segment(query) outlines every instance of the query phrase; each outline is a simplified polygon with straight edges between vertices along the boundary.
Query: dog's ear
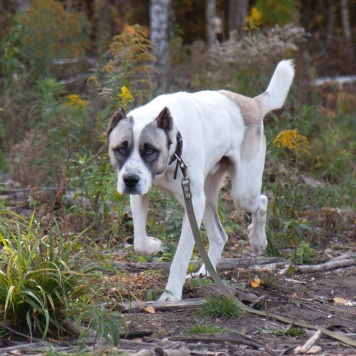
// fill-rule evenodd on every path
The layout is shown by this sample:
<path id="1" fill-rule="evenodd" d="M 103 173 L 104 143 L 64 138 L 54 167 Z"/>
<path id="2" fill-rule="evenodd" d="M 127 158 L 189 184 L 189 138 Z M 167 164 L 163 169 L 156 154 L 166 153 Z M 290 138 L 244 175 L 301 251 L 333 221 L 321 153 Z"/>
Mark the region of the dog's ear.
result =
<path id="1" fill-rule="evenodd" d="M 169 110 L 167 107 L 164 107 L 164 108 L 160 113 L 156 119 L 157 125 L 157 127 L 163 129 L 167 134 L 172 130 L 173 126 L 173 119 Z"/>
<path id="2" fill-rule="evenodd" d="M 109 138 L 110 134 L 112 131 L 118 124 L 121 120 L 126 118 L 126 114 L 123 108 L 120 107 L 113 115 L 110 120 L 109 125 L 107 131 L 107 139 Z"/>

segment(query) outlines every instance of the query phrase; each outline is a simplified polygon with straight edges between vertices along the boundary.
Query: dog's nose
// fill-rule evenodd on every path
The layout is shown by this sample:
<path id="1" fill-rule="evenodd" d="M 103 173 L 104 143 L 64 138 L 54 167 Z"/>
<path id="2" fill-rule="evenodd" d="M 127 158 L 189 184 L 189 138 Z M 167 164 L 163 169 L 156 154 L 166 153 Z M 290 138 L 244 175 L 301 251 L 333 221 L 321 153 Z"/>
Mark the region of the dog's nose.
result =
<path id="1" fill-rule="evenodd" d="M 127 175 L 123 177 L 123 180 L 126 186 L 126 187 L 131 188 L 135 188 L 138 183 L 140 179 L 138 175 L 137 175 L 131 174 L 133 175 Z"/>

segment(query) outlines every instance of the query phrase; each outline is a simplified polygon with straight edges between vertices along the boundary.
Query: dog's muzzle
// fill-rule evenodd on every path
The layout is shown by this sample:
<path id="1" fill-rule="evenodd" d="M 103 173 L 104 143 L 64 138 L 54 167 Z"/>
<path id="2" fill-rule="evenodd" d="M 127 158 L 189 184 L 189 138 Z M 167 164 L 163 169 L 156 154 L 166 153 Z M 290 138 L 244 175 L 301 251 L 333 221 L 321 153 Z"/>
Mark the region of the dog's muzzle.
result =
<path id="1" fill-rule="evenodd" d="M 139 194 L 138 190 L 137 192 L 138 185 L 140 181 L 140 177 L 138 175 L 134 174 L 128 174 L 123 176 L 123 181 L 125 185 L 125 189 L 127 193 L 134 194 Z"/>

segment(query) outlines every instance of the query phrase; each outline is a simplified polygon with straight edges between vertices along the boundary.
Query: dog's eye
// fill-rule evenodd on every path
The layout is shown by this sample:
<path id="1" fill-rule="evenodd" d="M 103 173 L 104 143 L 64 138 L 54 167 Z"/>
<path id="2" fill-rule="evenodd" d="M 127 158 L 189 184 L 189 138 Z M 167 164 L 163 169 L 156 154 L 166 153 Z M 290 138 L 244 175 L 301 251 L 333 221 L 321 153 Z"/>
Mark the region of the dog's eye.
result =
<path id="1" fill-rule="evenodd" d="M 125 155 L 127 150 L 127 149 L 126 145 L 121 145 L 117 147 L 114 150 L 115 155 Z"/>
<path id="2" fill-rule="evenodd" d="M 157 151 L 155 148 L 151 147 L 147 147 L 145 151 L 146 156 L 149 156 L 153 154 Z"/>

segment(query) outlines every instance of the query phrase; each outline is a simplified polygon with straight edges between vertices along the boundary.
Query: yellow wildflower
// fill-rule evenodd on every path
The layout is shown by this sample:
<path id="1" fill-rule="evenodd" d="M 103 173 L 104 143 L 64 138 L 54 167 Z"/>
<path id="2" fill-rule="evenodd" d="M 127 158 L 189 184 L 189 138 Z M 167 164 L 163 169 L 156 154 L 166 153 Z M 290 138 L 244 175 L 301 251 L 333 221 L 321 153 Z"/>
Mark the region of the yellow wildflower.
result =
<path id="1" fill-rule="evenodd" d="M 136 34 L 136 28 L 133 26 L 131 26 L 127 24 L 125 24 L 124 28 L 124 32 L 125 32 L 130 35 L 132 35 L 132 36 Z"/>
<path id="2" fill-rule="evenodd" d="M 114 71 L 115 67 L 115 62 L 113 60 L 109 60 L 109 62 L 104 66 L 103 71 L 107 73 L 112 73 Z"/>
<path id="3" fill-rule="evenodd" d="M 79 95 L 75 94 L 69 94 L 71 95 L 67 95 L 67 97 L 68 101 L 64 104 L 69 108 L 74 109 L 78 109 L 82 111 L 83 111 L 87 104 L 87 101 L 82 99 Z"/>
<path id="4" fill-rule="evenodd" d="M 120 105 L 124 106 L 125 107 L 129 102 L 133 102 L 134 100 L 134 99 L 130 91 L 126 86 L 122 86 L 121 89 L 121 93 L 119 94 L 118 95 L 120 103 Z"/>
<path id="5" fill-rule="evenodd" d="M 310 147 L 309 143 L 306 137 L 300 134 L 299 134 L 298 130 L 294 129 L 296 130 L 285 130 L 279 133 L 276 137 L 273 142 L 273 144 L 277 145 L 277 148 L 285 147 L 295 152 L 296 156 L 298 156 L 302 153 L 310 155 L 309 151 Z"/>
<path id="6" fill-rule="evenodd" d="M 250 13 L 246 20 L 246 21 L 248 25 L 247 30 L 253 30 L 261 25 L 262 21 L 262 13 L 256 8 L 258 7 L 252 7 L 250 11 Z"/>
<path id="7" fill-rule="evenodd" d="M 87 79 L 86 83 L 88 84 L 92 82 L 92 81 L 96 82 L 98 80 L 96 76 L 91 76 Z"/>

